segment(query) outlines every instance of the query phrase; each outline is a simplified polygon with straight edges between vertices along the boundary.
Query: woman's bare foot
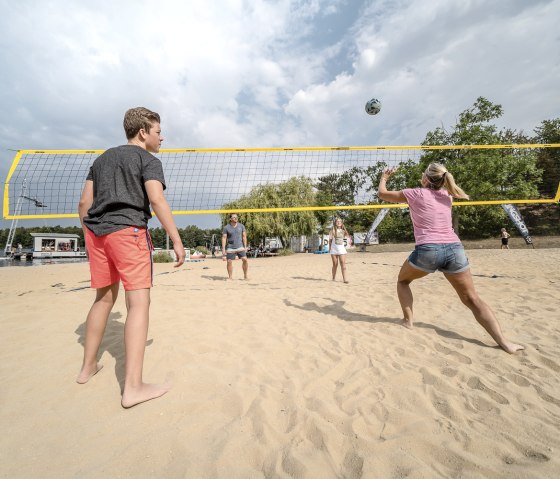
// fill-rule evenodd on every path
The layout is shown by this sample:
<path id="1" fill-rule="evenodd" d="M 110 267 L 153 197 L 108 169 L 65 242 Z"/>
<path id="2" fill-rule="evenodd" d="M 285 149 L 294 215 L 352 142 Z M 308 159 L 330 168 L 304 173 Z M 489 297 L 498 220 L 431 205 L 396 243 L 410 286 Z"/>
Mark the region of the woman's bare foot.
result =
<path id="1" fill-rule="evenodd" d="M 122 397 L 121 404 L 123 408 L 129 408 L 146 401 L 160 397 L 167 393 L 171 387 L 170 383 L 156 384 L 151 384 L 143 383 L 138 387 L 134 388 L 125 386 L 125 390 Z"/>
<path id="2" fill-rule="evenodd" d="M 103 364 L 96 363 L 95 367 L 91 368 L 83 366 L 81 371 L 75 381 L 79 384 L 84 384 L 86 383 L 96 374 L 103 368 Z"/>
<path id="3" fill-rule="evenodd" d="M 513 343 L 508 342 L 500 345 L 502 349 L 510 354 L 513 354 L 518 351 L 526 349 L 525 348 L 525 347 L 521 345 Z"/>
<path id="4" fill-rule="evenodd" d="M 402 326 L 403 326 L 408 329 L 413 329 L 413 321 L 411 320 L 403 319 L 402 322 Z"/>

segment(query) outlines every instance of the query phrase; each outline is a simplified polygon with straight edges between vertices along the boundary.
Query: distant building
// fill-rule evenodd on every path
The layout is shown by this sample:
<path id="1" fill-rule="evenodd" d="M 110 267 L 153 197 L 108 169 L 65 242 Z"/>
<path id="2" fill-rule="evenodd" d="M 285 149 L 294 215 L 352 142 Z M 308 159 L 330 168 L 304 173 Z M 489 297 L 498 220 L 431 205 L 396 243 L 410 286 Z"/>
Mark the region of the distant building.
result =
<path id="1" fill-rule="evenodd" d="M 31 233 L 33 240 L 33 258 L 67 258 L 86 257 L 85 249 L 79 247 L 79 235 L 75 234 L 51 233 Z"/>

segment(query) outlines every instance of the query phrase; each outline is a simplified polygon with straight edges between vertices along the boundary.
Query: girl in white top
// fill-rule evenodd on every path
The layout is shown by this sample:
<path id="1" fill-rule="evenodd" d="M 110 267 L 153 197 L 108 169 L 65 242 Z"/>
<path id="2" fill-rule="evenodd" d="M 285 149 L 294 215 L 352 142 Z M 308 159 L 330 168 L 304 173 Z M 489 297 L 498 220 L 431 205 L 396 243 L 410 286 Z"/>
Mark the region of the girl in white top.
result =
<path id="1" fill-rule="evenodd" d="M 340 263 L 342 276 L 344 283 L 348 283 L 346 276 L 346 256 L 347 252 L 344 243 L 344 239 L 348 234 L 341 218 L 336 218 L 329 235 L 329 251 L 331 255 L 332 263 L 332 280 L 335 281 L 339 261 Z"/>

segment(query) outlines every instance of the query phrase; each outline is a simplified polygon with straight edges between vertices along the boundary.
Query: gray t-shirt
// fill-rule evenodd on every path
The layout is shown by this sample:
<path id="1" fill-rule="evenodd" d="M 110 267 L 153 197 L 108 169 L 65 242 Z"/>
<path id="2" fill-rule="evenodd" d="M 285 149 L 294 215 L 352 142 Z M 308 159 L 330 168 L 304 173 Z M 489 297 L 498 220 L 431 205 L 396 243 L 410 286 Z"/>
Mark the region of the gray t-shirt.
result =
<path id="1" fill-rule="evenodd" d="M 165 189 L 165 181 L 161 161 L 143 148 L 135 145 L 121 145 L 107 150 L 95 160 L 86 179 L 93 181 L 94 197 L 93 203 L 84 220 L 85 225 L 97 236 L 102 236 L 132 226 L 146 228 L 151 215 L 149 200 L 144 183 L 149 180 L 159 180 Z"/>
<path id="2" fill-rule="evenodd" d="M 242 237 L 245 228 L 243 224 L 238 223 L 236 227 L 233 227 L 229 222 L 223 229 L 223 234 L 227 234 L 227 242 L 226 249 L 231 250 L 244 248 Z"/>

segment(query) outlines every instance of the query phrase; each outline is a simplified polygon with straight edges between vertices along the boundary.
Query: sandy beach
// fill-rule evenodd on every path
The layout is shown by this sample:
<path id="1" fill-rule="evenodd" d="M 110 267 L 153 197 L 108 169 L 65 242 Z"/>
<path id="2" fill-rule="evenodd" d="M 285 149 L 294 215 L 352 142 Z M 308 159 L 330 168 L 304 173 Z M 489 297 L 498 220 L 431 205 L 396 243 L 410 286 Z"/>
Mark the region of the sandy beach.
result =
<path id="1" fill-rule="evenodd" d="M 124 360 L 123 331 L 126 314 L 123 289 L 108 324 L 100 359 L 105 368 L 84 386 L 74 382 L 82 360 L 86 314 L 93 299 L 87 263 L 0 268 L 1 340 L 0 448 L 3 457 L 0 477 L 11 478 L 401 478 L 480 478 L 539 479 L 560 477 L 560 249 L 468 250 L 476 285 L 482 297 L 492 306 L 507 337 L 526 346 L 526 350 L 513 356 L 499 349 L 462 304 L 440 273 L 414 283 L 416 327 L 411 331 L 400 326 L 401 313 L 395 290 L 396 274 L 408 253 L 349 253 L 348 262 L 349 284 L 330 281 L 330 256 L 307 254 L 250 260 L 250 281 L 243 281 L 240 262 L 234 264 L 234 281 L 226 281 L 225 264 L 219 258 L 190 263 L 177 270 L 169 264 L 156 264 L 144 377 L 147 382 L 171 381 L 174 387 L 165 397 L 125 410 L 120 405 Z"/>

